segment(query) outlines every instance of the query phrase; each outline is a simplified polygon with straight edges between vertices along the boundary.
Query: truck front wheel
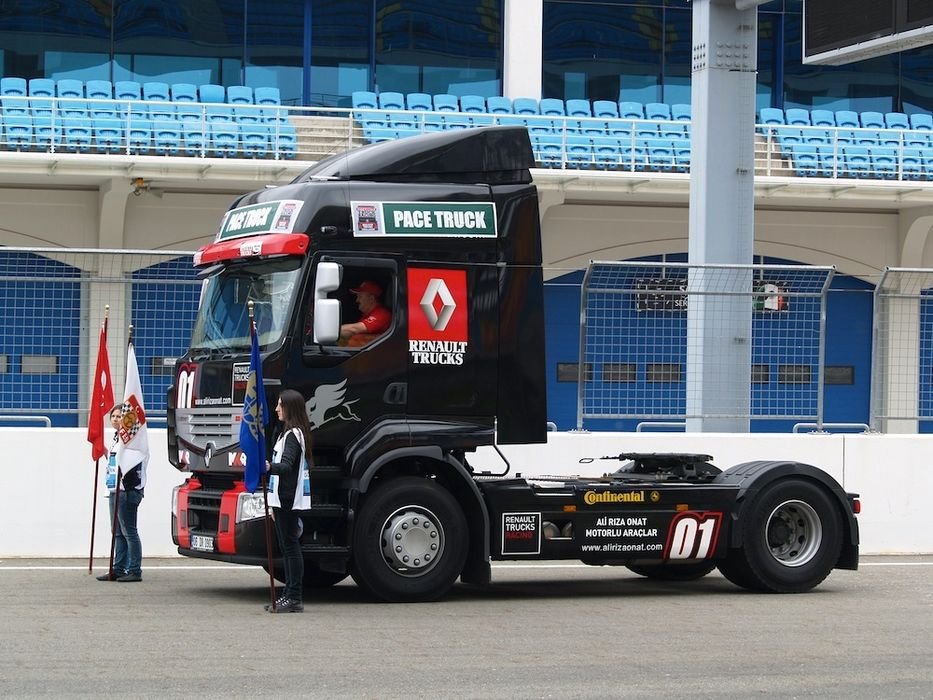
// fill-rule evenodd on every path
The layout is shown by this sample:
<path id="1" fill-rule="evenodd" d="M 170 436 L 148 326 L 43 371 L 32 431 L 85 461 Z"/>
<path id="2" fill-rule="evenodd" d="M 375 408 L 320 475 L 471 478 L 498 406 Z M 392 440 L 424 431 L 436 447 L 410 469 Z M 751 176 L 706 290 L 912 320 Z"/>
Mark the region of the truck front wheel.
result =
<path id="1" fill-rule="evenodd" d="M 719 564 L 720 570 L 727 579 L 742 587 L 767 592 L 794 593 L 808 591 L 820 583 L 830 572 L 838 559 L 842 544 L 842 521 L 840 513 L 825 490 L 814 483 L 797 479 L 773 482 L 764 488 L 759 496 L 743 510 L 739 526 L 742 530 L 744 548 L 730 551 L 726 559 Z"/>
<path id="2" fill-rule="evenodd" d="M 353 579 L 362 587 L 378 598 L 390 602 L 410 602 L 435 600 L 448 591 L 462 571 L 467 556 L 468 540 L 466 520 L 461 508 L 450 493 L 433 481 L 421 478 L 406 477 L 392 480 L 381 486 L 363 501 L 357 520 L 353 540 Z"/>

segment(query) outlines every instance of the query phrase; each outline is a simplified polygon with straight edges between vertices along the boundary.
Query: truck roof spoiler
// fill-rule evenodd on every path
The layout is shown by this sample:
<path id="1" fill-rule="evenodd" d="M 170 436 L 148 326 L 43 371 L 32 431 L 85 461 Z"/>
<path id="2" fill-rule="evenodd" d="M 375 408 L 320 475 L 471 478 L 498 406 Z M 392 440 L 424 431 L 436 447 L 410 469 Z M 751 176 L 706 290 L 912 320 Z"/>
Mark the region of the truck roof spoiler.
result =
<path id="1" fill-rule="evenodd" d="M 489 127 L 438 132 L 372 144 L 325 159 L 307 169 L 292 182 L 299 183 L 320 179 L 359 180 L 386 182 L 449 182 L 503 184 L 530 184 L 532 180 L 529 169 L 536 166 L 527 130 L 523 127 Z"/>

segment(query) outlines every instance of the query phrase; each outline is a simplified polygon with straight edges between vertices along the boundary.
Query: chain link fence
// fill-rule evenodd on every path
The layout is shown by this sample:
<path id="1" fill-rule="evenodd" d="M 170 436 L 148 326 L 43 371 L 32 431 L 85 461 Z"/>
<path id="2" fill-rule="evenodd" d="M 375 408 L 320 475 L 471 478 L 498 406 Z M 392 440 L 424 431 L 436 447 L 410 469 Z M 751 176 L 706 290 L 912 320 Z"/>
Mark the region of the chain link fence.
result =
<path id="1" fill-rule="evenodd" d="M 184 353 L 195 318 L 200 289 L 189 251 L 60 250 L 5 247 L 0 249 L 0 302 L 4 311 L 0 326 L 0 424 L 32 422 L 64 426 L 86 425 L 90 379 L 96 359 L 100 327 L 109 306 L 108 350 L 116 396 L 123 393 L 128 327 L 132 326 L 144 397 L 149 415 L 157 422 L 165 416 L 165 393 L 172 380 L 174 358 Z"/>
<path id="2" fill-rule="evenodd" d="M 933 421 L 933 269 L 886 268 L 874 292 L 871 403 L 871 425 L 874 430 L 889 432 L 918 432 L 919 424 Z"/>
<path id="3" fill-rule="evenodd" d="M 592 262 L 584 277 L 581 299 L 582 322 L 578 388 L 578 429 L 583 429 L 586 419 L 633 419 L 667 422 L 709 417 L 688 409 L 688 394 L 720 385 L 740 388 L 729 404 L 717 403 L 717 417 L 747 419 L 822 420 L 822 402 L 826 296 L 835 270 L 831 267 L 776 265 L 691 265 L 687 263 L 639 262 Z M 700 335 L 712 328 L 728 329 L 719 345 L 712 348 Z M 744 343 L 750 325 L 751 345 L 740 350 L 740 362 L 727 346 Z M 700 316 L 689 329 L 687 309 L 696 304 Z M 748 373 L 736 383 L 736 373 Z"/>

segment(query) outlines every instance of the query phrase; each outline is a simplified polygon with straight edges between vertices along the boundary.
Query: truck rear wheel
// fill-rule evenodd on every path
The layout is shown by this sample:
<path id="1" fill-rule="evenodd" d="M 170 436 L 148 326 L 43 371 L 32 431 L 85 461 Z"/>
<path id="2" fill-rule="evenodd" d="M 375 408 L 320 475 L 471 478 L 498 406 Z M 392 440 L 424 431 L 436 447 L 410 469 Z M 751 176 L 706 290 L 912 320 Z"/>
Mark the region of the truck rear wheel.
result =
<path id="1" fill-rule="evenodd" d="M 433 481 L 421 478 L 408 477 L 390 480 L 364 500 L 357 518 L 353 544 L 353 579 L 362 587 L 378 598 L 390 602 L 410 602 L 435 600 L 448 591 L 462 571 L 467 556 L 468 538 L 466 520 L 461 508 L 451 494 Z"/>
<path id="2" fill-rule="evenodd" d="M 744 509 L 739 524 L 743 537 L 743 549 L 730 551 L 726 559 L 719 564 L 720 570 L 727 579 L 739 586 L 765 592 L 795 593 L 809 591 L 827 577 L 838 559 L 842 544 L 842 521 L 840 513 L 824 489 L 808 481 L 793 479 L 773 483 L 765 487 L 757 498 Z"/>
<path id="3" fill-rule="evenodd" d="M 632 572 L 650 579 L 664 581 L 691 581 L 704 577 L 716 567 L 715 561 L 704 561 L 681 564 L 630 564 L 626 566 Z"/>

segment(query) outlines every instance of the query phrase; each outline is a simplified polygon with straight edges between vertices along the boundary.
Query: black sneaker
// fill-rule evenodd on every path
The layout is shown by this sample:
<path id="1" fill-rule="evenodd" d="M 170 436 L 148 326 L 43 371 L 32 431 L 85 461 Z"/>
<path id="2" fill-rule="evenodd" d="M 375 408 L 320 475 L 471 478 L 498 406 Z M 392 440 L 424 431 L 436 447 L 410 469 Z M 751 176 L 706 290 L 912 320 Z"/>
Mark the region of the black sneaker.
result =
<path id="1" fill-rule="evenodd" d="M 116 581 L 118 576 L 115 572 L 112 574 L 108 572 L 103 574 L 96 577 L 96 580 L 101 581 Z"/>
<path id="2" fill-rule="evenodd" d="M 286 599 L 280 604 L 276 601 L 276 607 L 268 609 L 270 613 L 301 613 L 304 609 L 302 602 L 294 599 Z"/>
<path id="3" fill-rule="evenodd" d="M 287 596 L 283 595 L 275 600 L 275 607 L 278 608 L 288 600 Z M 265 604 L 263 610 L 270 611 L 272 607 L 272 604 Z"/>
<path id="4" fill-rule="evenodd" d="M 138 582 L 142 581 L 141 574 L 135 573 L 128 573 L 124 575 L 117 578 L 116 579 L 117 582 Z"/>

